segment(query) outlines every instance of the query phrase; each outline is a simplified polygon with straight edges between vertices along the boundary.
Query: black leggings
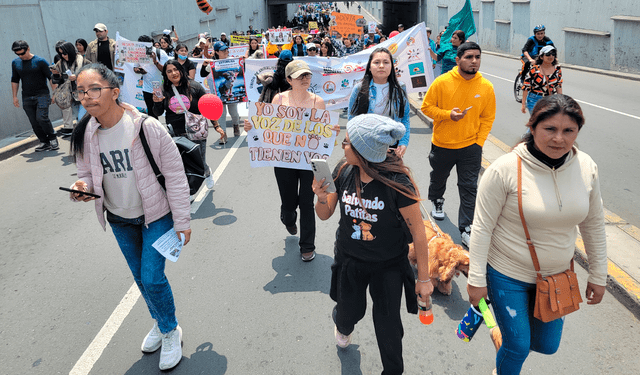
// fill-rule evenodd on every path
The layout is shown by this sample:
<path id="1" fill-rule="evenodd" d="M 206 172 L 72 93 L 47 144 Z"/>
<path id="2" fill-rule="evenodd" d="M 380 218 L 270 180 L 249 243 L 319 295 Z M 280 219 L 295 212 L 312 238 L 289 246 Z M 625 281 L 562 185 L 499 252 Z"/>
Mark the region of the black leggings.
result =
<path id="1" fill-rule="evenodd" d="M 274 170 L 281 199 L 281 212 L 280 219 L 285 226 L 295 226 L 297 217 L 297 208 L 300 208 L 300 226 L 299 245 L 301 253 L 307 253 L 315 250 L 315 234 L 316 230 L 315 223 L 314 194 L 312 188 L 313 176 L 313 172 L 305 170 L 300 170 L 278 167 L 274 167 Z"/>

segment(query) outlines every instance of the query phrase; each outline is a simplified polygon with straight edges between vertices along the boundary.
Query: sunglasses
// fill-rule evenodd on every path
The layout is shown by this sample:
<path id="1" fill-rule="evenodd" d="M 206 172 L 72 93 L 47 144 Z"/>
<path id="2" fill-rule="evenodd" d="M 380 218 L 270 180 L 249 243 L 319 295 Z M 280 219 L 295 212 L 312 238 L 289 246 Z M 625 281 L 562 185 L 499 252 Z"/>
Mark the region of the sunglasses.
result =
<path id="1" fill-rule="evenodd" d="M 311 51 L 317 51 L 317 48 L 309 48 L 306 50 Z"/>
<path id="2" fill-rule="evenodd" d="M 21 53 L 16 52 L 14 53 L 18 56 L 22 56 L 26 54 L 27 53 L 26 49 L 25 51 Z"/>
<path id="3" fill-rule="evenodd" d="M 552 52 L 548 52 L 543 55 L 546 56 L 554 56 L 554 57 L 556 56 L 556 52 L 554 51 L 550 51 Z"/>

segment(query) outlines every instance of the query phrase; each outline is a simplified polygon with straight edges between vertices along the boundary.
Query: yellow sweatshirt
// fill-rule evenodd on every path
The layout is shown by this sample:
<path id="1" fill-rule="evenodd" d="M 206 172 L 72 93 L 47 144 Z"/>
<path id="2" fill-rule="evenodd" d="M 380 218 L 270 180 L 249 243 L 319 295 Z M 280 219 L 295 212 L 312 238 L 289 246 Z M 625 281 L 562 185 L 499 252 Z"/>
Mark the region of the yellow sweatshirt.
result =
<path id="1" fill-rule="evenodd" d="M 472 79 L 467 80 L 459 74 L 458 67 L 454 67 L 451 71 L 436 78 L 430 87 L 423 101 L 421 109 L 424 114 L 433 119 L 433 128 L 432 143 L 439 147 L 450 149 L 460 149 L 476 143 L 482 147 L 491 130 L 496 111 L 496 103 L 493 85 L 478 72 Z M 452 108 L 457 108 L 461 111 L 471 107 L 463 119 L 456 122 L 451 119 L 450 115 Z"/>

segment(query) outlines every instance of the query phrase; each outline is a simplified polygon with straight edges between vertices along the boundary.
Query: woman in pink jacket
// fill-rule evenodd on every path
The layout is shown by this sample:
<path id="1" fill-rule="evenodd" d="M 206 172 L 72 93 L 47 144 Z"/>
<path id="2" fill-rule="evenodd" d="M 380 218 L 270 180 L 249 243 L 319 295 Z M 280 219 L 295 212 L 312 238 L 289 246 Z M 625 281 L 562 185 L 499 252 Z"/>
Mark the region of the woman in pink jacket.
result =
<path id="1" fill-rule="evenodd" d="M 145 118 L 133 106 L 119 102 L 119 82 L 114 73 L 100 63 L 84 66 L 77 76 L 77 90 L 73 92 L 74 98 L 80 101 L 89 114 L 74 129 L 71 139 L 71 150 L 77 164 L 78 179 L 71 189 L 98 194 L 100 198 L 94 198 L 78 193 L 71 193 L 71 198 L 76 201 L 94 201 L 99 221 L 106 231 L 104 211 L 118 243 L 150 312 L 155 324 L 142 343 L 142 352 L 152 352 L 162 347 L 159 367 L 163 370 L 175 367 L 182 357 L 182 331 L 177 322 L 172 291 L 164 272 L 165 258 L 151 246 L 160 237 L 173 228 L 179 237 L 184 235 L 185 245 L 190 239 L 190 217 L 189 188 L 180 155 L 172 139 L 162 125 L 154 118 Z M 142 127 L 154 159 L 165 178 L 166 191 L 159 184 L 138 136 Z"/>

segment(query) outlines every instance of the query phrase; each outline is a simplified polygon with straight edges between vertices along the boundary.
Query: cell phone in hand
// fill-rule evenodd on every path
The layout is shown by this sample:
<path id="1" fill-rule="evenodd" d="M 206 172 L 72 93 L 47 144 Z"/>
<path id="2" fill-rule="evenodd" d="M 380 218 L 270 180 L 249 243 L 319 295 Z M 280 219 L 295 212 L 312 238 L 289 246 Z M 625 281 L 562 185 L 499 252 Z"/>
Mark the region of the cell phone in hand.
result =
<path id="1" fill-rule="evenodd" d="M 326 190 L 328 193 L 332 193 L 336 192 L 336 187 L 330 170 L 327 161 L 323 159 L 312 159 L 311 162 L 312 169 L 314 176 L 317 181 L 321 181 L 324 177 L 325 181 L 325 187 L 327 184 L 329 185 Z"/>
<path id="2" fill-rule="evenodd" d="M 101 196 L 96 194 L 84 191 L 67 188 L 63 187 L 59 187 L 59 189 L 65 191 L 73 193 L 78 193 L 78 194 L 87 196 L 95 198 L 101 198 Z"/>
<path id="3" fill-rule="evenodd" d="M 153 94 L 157 96 L 155 97 L 161 98 L 163 97 L 161 85 L 160 81 L 152 81 L 153 90 Z"/>

